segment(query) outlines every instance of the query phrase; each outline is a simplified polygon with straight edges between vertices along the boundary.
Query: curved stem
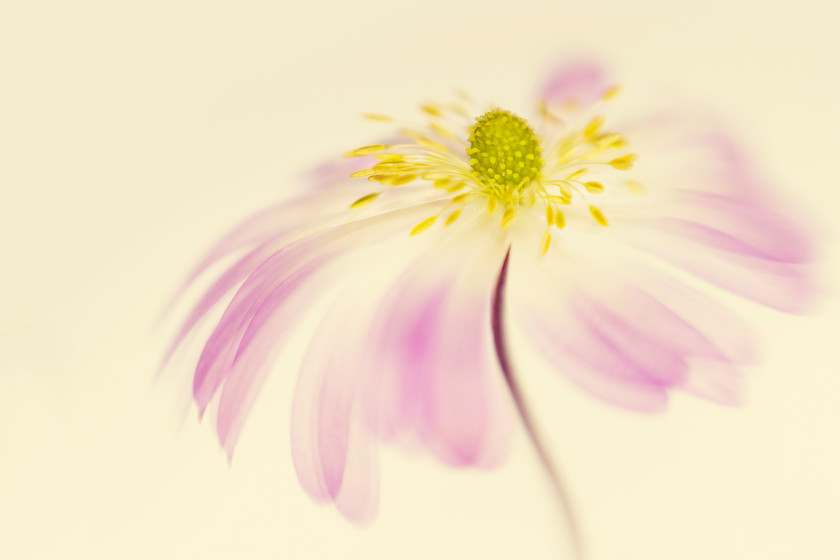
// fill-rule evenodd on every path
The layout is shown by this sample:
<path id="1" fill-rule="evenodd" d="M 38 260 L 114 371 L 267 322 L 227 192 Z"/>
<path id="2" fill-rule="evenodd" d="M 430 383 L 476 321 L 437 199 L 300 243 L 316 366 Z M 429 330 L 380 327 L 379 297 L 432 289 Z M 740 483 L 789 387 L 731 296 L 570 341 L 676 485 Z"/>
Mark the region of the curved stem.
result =
<path id="1" fill-rule="evenodd" d="M 543 466 L 549 477 L 564 516 L 568 524 L 572 539 L 572 547 L 578 560 L 584 560 L 585 554 L 583 543 L 578 521 L 572 507 L 570 498 L 558 468 L 547 452 L 537 432 L 534 420 L 524 400 L 521 389 L 513 373 L 506 345 L 503 324 L 504 293 L 506 282 L 510 252 L 509 250 L 502 265 L 493 297 L 491 323 L 495 348 L 499 363 L 521 420 Z"/>

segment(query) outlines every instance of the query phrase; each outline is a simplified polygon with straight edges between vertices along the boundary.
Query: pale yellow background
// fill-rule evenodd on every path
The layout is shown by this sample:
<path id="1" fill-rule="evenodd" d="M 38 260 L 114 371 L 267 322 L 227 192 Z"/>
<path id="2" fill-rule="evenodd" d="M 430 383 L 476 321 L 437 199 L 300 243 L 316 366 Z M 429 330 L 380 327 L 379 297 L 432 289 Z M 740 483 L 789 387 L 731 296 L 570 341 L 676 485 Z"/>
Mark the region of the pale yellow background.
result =
<path id="1" fill-rule="evenodd" d="M 194 409 L 184 410 L 189 364 L 182 361 L 157 384 L 153 376 L 172 322 L 156 323 L 159 312 L 191 265 L 217 236 L 248 214 L 295 191 L 301 172 L 326 157 L 376 138 L 377 130 L 357 117 L 369 110 L 410 116 L 417 102 L 462 88 L 526 114 L 539 77 L 554 56 L 580 51 L 603 55 L 635 82 L 660 84 L 707 99 L 729 116 L 768 175 L 811 214 L 826 246 L 822 279 L 828 292 L 815 317 L 789 317 L 744 303 L 734 304 L 758 328 L 766 349 L 766 364 L 750 371 L 750 399 L 745 409 L 731 410 L 678 395 L 668 416 L 634 416 L 601 406 L 540 367 L 521 367 L 540 422 L 572 488 L 595 559 L 840 559 L 840 359 L 835 238 L 840 190 L 836 7 L 829 1 L 751 2 L 415 2 L 361 0 L 352 2 L 20 2 L 0 7 L 0 295 L 0 558 L 343 558 L 560 558 L 565 542 L 543 475 L 521 433 L 508 466 L 493 473 L 453 472 L 426 458 L 383 453 L 381 513 L 375 526 L 360 531 L 332 510 L 313 505 L 298 485 L 290 463 L 287 431 L 293 372 L 277 371 L 243 434 L 233 465 L 229 467 L 208 424 L 198 425 Z M 303 338 L 296 340 L 285 362 L 293 368 Z"/>

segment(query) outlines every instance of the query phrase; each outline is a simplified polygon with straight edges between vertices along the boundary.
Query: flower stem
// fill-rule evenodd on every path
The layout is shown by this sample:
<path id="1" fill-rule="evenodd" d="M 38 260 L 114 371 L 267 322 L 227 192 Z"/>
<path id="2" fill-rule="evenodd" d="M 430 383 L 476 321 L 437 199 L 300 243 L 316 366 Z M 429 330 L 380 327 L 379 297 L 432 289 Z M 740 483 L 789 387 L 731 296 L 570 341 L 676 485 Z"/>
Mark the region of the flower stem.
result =
<path id="1" fill-rule="evenodd" d="M 510 252 L 509 250 L 502 265 L 493 297 L 491 323 L 495 348 L 499 363 L 514 402 L 525 429 L 549 478 L 568 526 L 572 539 L 572 546 L 577 560 L 584 560 L 585 554 L 583 543 L 578 521 L 572 507 L 570 498 L 558 468 L 547 452 L 537 432 L 534 420 L 528 407 L 524 400 L 521 389 L 514 375 L 508 354 L 503 325 L 504 296 Z"/>

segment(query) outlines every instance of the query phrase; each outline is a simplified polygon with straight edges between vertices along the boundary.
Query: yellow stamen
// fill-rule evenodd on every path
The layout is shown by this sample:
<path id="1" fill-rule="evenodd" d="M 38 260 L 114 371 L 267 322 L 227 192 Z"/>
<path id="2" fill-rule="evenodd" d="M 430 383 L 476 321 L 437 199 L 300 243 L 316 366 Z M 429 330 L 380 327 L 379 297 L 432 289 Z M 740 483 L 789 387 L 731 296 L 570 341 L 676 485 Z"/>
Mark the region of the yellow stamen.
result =
<path id="1" fill-rule="evenodd" d="M 640 194 L 644 193 L 646 189 L 644 185 L 637 181 L 632 180 L 627 182 L 628 187 L 635 193 Z"/>
<path id="2" fill-rule="evenodd" d="M 384 150 L 390 147 L 386 145 L 376 144 L 378 145 L 371 145 L 362 147 L 351 151 L 344 154 L 344 157 L 358 157 L 373 154 Z"/>
<path id="3" fill-rule="evenodd" d="M 372 201 L 378 197 L 380 193 L 371 193 L 360 198 L 350 205 L 351 209 L 359 207 L 368 203 Z"/>
<path id="4" fill-rule="evenodd" d="M 632 168 L 634 162 L 637 158 L 637 154 L 630 154 L 614 159 L 608 163 L 616 169 L 621 170 L 627 170 Z"/>
<path id="5" fill-rule="evenodd" d="M 391 172 L 403 170 L 407 168 L 409 165 L 401 161 L 393 160 L 388 160 L 376 164 L 376 165 L 372 168 L 378 172 Z"/>
<path id="6" fill-rule="evenodd" d="M 376 154 L 374 157 L 382 162 L 405 162 L 404 156 L 400 154 L 388 153 L 383 154 Z"/>
<path id="7" fill-rule="evenodd" d="M 421 222 L 417 225 L 411 230 L 410 235 L 411 236 L 417 235 L 424 232 L 430 228 L 436 221 L 438 216 L 433 216 Z"/>
<path id="8" fill-rule="evenodd" d="M 600 115 L 593 118 L 584 129 L 584 136 L 590 137 L 594 135 L 603 126 L 605 119 L 603 116 Z"/>
<path id="9" fill-rule="evenodd" d="M 418 177 L 414 174 L 408 174 L 406 175 L 400 175 L 392 178 L 386 181 L 387 184 L 394 186 L 399 186 L 404 185 L 413 181 Z"/>
<path id="10" fill-rule="evenodd" d="M 607 90 L 603 96 L 603 100 L 608 100 L 613 98 L 621 92 L 621 87 L 619 86 L 614 86 Z"/>
<path id="11" fill-rule="evenodd" d="M 563 198 L 570 199 L 573 197 L 573 192 L 570 187 L 566 184 L 560 184 L 559 187 Z"/>
<path id="12" fill-rule="evenodd" d="M 461 209 L 457 209 L 451 213 L 447 218 L 444 225 L 447 226 L 451 225 L 459 216 L 461 212 Z"/>
<path id="13" fill-rule="evenodd" d="M 613 134 L 609 134 L 602 137 L 597 141 L 597 145 L 599 149 L 619 148 L 625 145 L 625 141 L 621 134 L 614 133 Z"/>
<path id="14" fill-rule="evenodd" d="M 608 226 L 608 221 L 601 210 L 594 206 L 590 206 L 590 212 L 592 216 L 598 224 L 605 227 Z"/>
<path id="15" fill-rule="evenodd" d="M 390 122 L 394 119 L 386 115 L 379 114 L 375 114 L 369 113 L 371 114 L 364 114 L 363 117 L 368 120 L 380 122 Z"/>
<path id="16" fill-rule="evenodd" d="M 447 177 L 447 178 L 438 179 L 434 181 L 434 187 L 446 190 L 458 182 L 451 178 Z"/>
<path id="17" fill-rule="evenodd" d="M 508 227 L 516 215 L 516 211 L 514 207 L 510 206 L 505 209 L 503 214 L 502 221 L 501 225 L 503 229 Z"/>
<path id="18" fill-rule="evenodd" d="M 550 246 L 551 240 L 551 236 L 549 231 L 547 230 L 544 235 L 541 242 L 540 250 L 542 255 L 546 254 Z"/>

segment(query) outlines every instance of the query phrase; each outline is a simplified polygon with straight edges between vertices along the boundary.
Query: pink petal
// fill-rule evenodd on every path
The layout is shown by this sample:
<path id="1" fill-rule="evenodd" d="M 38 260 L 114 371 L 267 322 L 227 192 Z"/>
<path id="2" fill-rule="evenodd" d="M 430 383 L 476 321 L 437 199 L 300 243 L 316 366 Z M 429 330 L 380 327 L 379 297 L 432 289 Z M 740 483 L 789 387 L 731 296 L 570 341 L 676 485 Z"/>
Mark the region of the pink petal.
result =
<path id="1" fill-rule="evenodd" d="M 323 387 L 325 372 L 325 363 L 329 354 L 309 350 L 297 378 L 291 416 L 291 445 L 293 462 L 299 481 L 308 494 L 317 501 L 329 501 L 331 497 L 325 482 L 318 441 L 318 422 L 319 398 Z"/>
<path id="2" fill-rule="evenodd" d="M 391 239 L 398 234 L 405 234 L 412 224 L 439 209 L 439 201 L 411 207 L 352 222 L 300 240 L 275 253 L 254 271 L 239 289 L 204 348 L 194 377 L 194 393 L 196 401 L 202 411 L 224 381 L 218 408 L 217 429 L 220 440 L 228 453 L 232 453 L 241 430 L 282 341 L 312 302 L 334 278 L 331 268 L 340 264 L 335 258 Z"/>
<path id="3" fill-rule="evenodd" d="M 573 340 L 568 337 L 569 330 L 578 326 L 571 322 L 554 321 L 545 309 L 513 307 L 516 312 L 518 326 L 522 328 L 531 343 L 564 375 L 580 387 L 607 403 L 638 411 L 655 412 L 664 410 L 667 405 L 667 392 L 665 386 L 639 375 L 628 364 L 621 364 L 620 360 L 597 360 L 598 356 L 604 352 L 604 348 L 594 340 L 587 340 L 583 337 Z M 619 374 L 608 366 L 617 364 L 622 365 Z M 562 309 L 553 308 L 554 312 L 562 313 Z M 582 345 L 575 348 L 574 343 Z"/>
<path id="4" fill-rule="evenodd" d="M 292 274 L 260 303 L 256 305 L 257 309 L 249 322 L 244 322 L 237 333 L 238 338 L 231 339 L 236 343 L 228 346 L 226 357 L 233 354 L 233 361 L 224 371 L 225 377 L 219 402 L 217 422 L 217 434 L 228 455 L 232 454 L 240 433 L 268 373 L 268 368 L 288 335 L 300 321 L 305 311 L 328 281 L 328 270 L 320 270 L 325 262 L 317 262 Z"/>
<path id="5" fill-rule="evenodd" d="M 359 313 L 360 289 L 345 292 L 325 316 L 308 349 L 298 379 L 293 407 L 291 428 L 293 461 L 302 485 L 312 497 L 319 501 L 334 500 L 345 515 L 355 521 L 363 522 L 375 515 L 378 502 L 378 485 L 374 447 L 359 407 L 358 388 L 366 369 L 364 343 L 369 322 L 364 315 Z"/>
<path id="6" fill-rule="evenodd" d="M 585 293 L 580 293 L 570 301 L 570 307 L 581 329 L 570 336 L 569 351 L 575 354 L 579 359 L 614 375 L 649 383 L 672 386 L 680 382 L 686 374 L 687 365 L 679 348 L 655 337 L 645 327 L 639 328 L 640 317 L 624 319 L 619 313 L 609 310 Z M 648 298 L 651 309 L 656 311 L 657 301 Z"/>
<path id="7" fill-rule="evenodd" d="M 379 499 L 379 479 L 377 447 L 360 410 L 360 401 L 357 399 L 352 417 L 349 422 L 350 429 L 344 473 L 341 490 L 335 499 L 335 503 L 340 512 L 351 521 L 358 523 L 369 523 L 375 518 L 378 511 Z"/>
<path id="8" fill-rule="evenodd" d="M 263 262 L 248 278 L 239 289 L 208 340 L 200 356 L 193 382 L 194 397 L 202 413 L 233 365 L 240 344 L 250 323 L 259 312 L 263 304 L 270 300 L 276 305 L 286 299 L 321 263 L 314 260 L 312 256 L 321 239 L 311 238 L 288 245 Z"/>
<path id="9" fill-rule="evenodd" d="M 465 230 L 453 228 L 399 280 L 386 298 L 376 327 L 371 354 L 377 361 L 364 389 L 365 406 L 370 424 L 385 438 L 395 439 L 411 435 L 445 462 L 458 466 L 497 464 L 504 455 L 509 438 L 504 385 L 493 354 L 489 317 L 492 289 L 504 256 L 504 245 L 496 240 L 488 245 Z"/>
<path id="10" fill-rule="evenodd" d="M 694 395 L 719 404 L 730 406 L 735 406 L 741 404 L 743 397 L 743 374 L 735 365 L 726 362 L 703 360 L 697 360 L 692 363 L 690 373 L 680 386 L 681 389 Z"/>
<path id="11" fill-rule="evenodd" d="M 316 204 L 310 197 L 300 199 L 276 205 L 268 208 L 247 219 L 223 237 L 207 254 L 186 280 L 184 288 L 188 286 L 199 276 L 211 266 L 226 256 L 243 248 L 264 243 L 269 240 L 278 238 L 305 223 L 308 208 Z"/>
<path id="12" fill-rule="evenodd" d="M 174 339 L 163 360 L 163 364 L 165 365 L 190 332 L 210 310 L 238 285 L 272 254 L 276 253 L 286 244 L 285 240 L 266 242 L 248 253 L 222 274 L 204 294 L 192 310 Z"/>
<path id="13" fill-rule="evenodd" d="M 554 70 L 543 87 L 541 97 L 550 105 L 584 108 L 599 101 L 613 84 L 608 83 L 608 78 L 605 70 L 599 63 L 588 60 L 577 60 L 563 63 Z"/>
<path id="14" fill-rule="evenodd" d="M 222 275 L 204 294 L 184 322 L 162 361 L 163 368 L 188 335 L 210 310 L 271 255 L 279 251 L 297 239 L 346 223 L 368 219 L 378 213 L 429 202 L 429 193 L 419 196 L 408 187 L 404 187 L 395 197 L 393 192 L 381 197 L 385 203 L 375 210 L 358 210 L 348 217 L 346 211 L 352 201 L 357 200 L 361 193 L 369 194 L 369 186 L 349 186 L 341 193 L 309 196 L 273 207 L 250 218 L 222 239 L 193 272 L 173 299 L 177 300 L 196 278 L 208 268 L 224 257 L 245 247 L 252 247 L 250 251 L 229 268 Z M 361 165 L 356 161 L 355 166 Z"/>
<path id="15" fill-rule="evenodd" d="M 743 224 L 734 225 L 716 221 L 715 215 L 711 211 L 705 223 L 695 222 L 674 218 L 653 218 L 644 222 L 645 227 L 623 233 L 623 240 L 661 257 L 669 263 L 680 267 L 731 292 L 766 306 L 786 312 L 799 313 L 807 311 L 813 303 L 816 293 L 812 270 L 808 263 L 811 253 L 793 224 L 786 230 L 784 222 L 779 222 L 777 227 L 761 227 L 758 221 L 753 221 L 754 227 L 749 236 L 738 230 Z M 790 239 L 775 246 L 769 244 L 777 237 L 784 237 L 787 232 Z M 754 239 L 756 235 L 765 236 L 763 240 Z"/>
<path id="16" fill-rule="evenodd" d="M 283 239 L 290 241 L 348 221 L 347 210 L 350 204 L 362 196 L 370 193 L 370 186 L 360 179 L 350 179 L 350 174 L 372 163 L 373 158 L 343 158 L 323 166 L 309 175 L 309 181 L 316 183 L 315 192 L 270 207 L 248 218 L 223 237 L 207 254 L 193 270 L 173 299 L 177 300 L 192 283 L 212 266 L 224 258 L 243 249 L 277 242 Z M 348 219 L 364 217 L 365 213 L 357 212 Z M 345 183 L 340 191 L 327 189 Z M 407 198 L 398 195 L 396 199 Z"/>
<path id="17" fill-rule="evenodd" d="M 801 264 L 813 260 L 814 250 L 808 236 L 801 226 L 780 211 L 771 208 L 768 197 L 756 196 L 756 200 L 749 200 L 736 194 L 727 196 L 696 191 L 679 191 L 668 201 L 669 217 L 661 219 L 656 225 L 672 234 L 702 243 L 729 252 L 785 263 Z"/>
<path id="18" fill-rule="evenodd" d="M 350 420 L 355 401 L 363 365 L 358 357 L 360 345 L 348 351 L 340 346 L 341 331 L 333 335 L 331 339 L 334 343 L 328 348 L 315 348 L 316 352 L 331 352 L 325 367 L 324 381 L 320 391 L 317 444 L 322 458 L 322 470 L 327 489 L 331 496 L 335 497 L 341 488 L 345 470 L 350 432 Z M 346 328 L 349 317 L 345 317 L 340 326 L 342 332 Z M 365 327 L 363 323 L 356 328 L 362 331 Z"/>
<path id="19" fill-rule="evenodd" d="M 353 173 L 360 170 L 372 167 L 378 160 L 371 156 L 348 158 L 341 157 L 328 160 L 306 173 L 305 178 L 307 182 L 311 184 L 313 190 L 317 192 L 328 191 L 346 186 L 354 180 L 349 177 Z"/>
<path id="20" fill-rule="evenodd" d="M 816 291 L 811 264 L 815 259 L 814 237 L 792 206 L 781 203 L 766 182 L 758 177 L 743 155 L 715 119 L 707 115 L 684 118 L 672 115 L 648 120 L 650 126 L 646 129 L 639 123 L 639 152 L 652 161 L 670 162 L 671 167 L 657 174 L 650 172 L 642 180 L 651 192 L 647 203 L 639 199 L 641 211 L 613 212 L 617 229 L 623 224 L 631 227 L 616 232 L 624 240 L 727 290 L 772 308 L 797 313 L 806 311 L 815 299 Z M 639 174 L 645 169 L 640 159 Z"/>
<path id="21" fill-rule="evenodd" d="M 735 371 L 731 364 L 748 363 L 756 357 L 747 326 L 707 298 L 644 267 L 632 265 L 619 257 L 589 262 L 568 252 L 536 261 L 512 251 L 511 272 L 511 303 L 516 318 L 531 342 L 565 375 L 578 385 L 606 402 L 635 410 L 653 412 L 665 409 L 668 389 L 679 387 L 689 388 L 699 395 L 721 402 L 732 402 L 737 383 L 729 383 L 718 373 Z M 706 374 L 718 377 L 714 383 L 705 378 Z"/>

